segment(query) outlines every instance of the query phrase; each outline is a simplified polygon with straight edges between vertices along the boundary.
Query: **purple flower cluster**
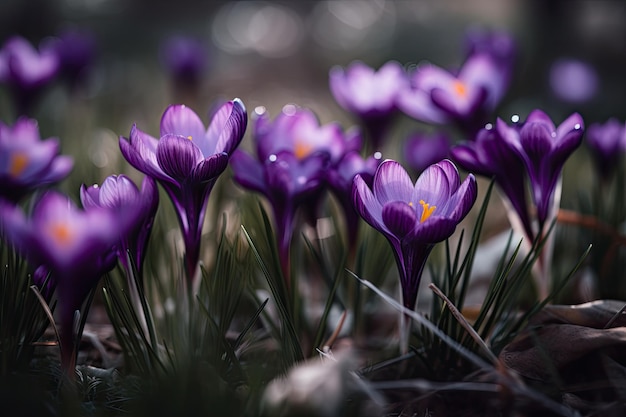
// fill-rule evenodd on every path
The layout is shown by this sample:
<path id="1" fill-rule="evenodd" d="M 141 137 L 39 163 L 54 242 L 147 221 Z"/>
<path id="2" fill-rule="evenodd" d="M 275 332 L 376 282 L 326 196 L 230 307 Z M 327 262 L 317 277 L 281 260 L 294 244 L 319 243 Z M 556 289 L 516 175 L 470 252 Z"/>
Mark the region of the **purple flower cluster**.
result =
<path id="1" fill-rule="evenodd" d="M 345 196 L 351 187 L 353 177 L 358 173 L 370 177 L 378 164 L 378 159 L 374 157 L 363 159 L 359 154 L 362 144 L 359 131 L 344 132 L 337 123 L 321 125 L 312 111 L 289 105 L 272 122 L 264 109 L 258 109 L 254 133 L 256 155 L 254 157 L 242 151 L 237 151 L 231 160 L 235 180 L 244 187 L 262 193 L 269 201 L 273 208 L 280 257 L 284 275 L 289 278 L 289 249 L 294 227 L 294 217 L 299 208 L 308 209 L 308 215 L 313 216 L 327 183 L 338 195 Z M 342 201 L 350 229 L 348 233 L 352 239 L 356 234 L 356 221 L 353 210 L 344 197 Z"/>
<path id="2" fill-rule="evenodd" d="M 581 143 L 584 129 L 584 123 L 581 116 L 576 113 L 570 116 L 557 127 L 542 110 L 535 110 L 530 113 L 525 122 L 509 126 L 499 118 L 495 124 L 480 131 L 474 141 L 457 146 L 451 150 L 452 156 L 461 166 L 470 171 L 493 178 L 508 199 L 518 216 L 526 236 L 532 241 L 544 231 L 544 226 L 554 218 L 561 197 L 555 197 L 559 190 L 558 184 L 565 161 Z M 531 194 L 536 210 L 537 225 L 533 225 L 532 218 L 526 198 L 527 188 L 530 188 Z"/>

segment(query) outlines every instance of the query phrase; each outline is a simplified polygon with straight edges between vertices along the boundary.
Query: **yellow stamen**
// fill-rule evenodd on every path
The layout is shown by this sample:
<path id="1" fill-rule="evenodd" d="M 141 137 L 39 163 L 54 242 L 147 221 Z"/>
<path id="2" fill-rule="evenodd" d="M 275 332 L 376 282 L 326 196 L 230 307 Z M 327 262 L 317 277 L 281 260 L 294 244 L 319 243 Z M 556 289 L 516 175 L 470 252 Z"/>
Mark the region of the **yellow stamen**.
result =
<path id="1" fill-rule="evenodd" d="M 467 88 L 463 82 L 457 80 L 457 81 L 454 82 L 453 87 L 455 93 L 459 96 L 465 97 L 467 94 Z"/>
<path id="2" fill-rule="evenodd" d="M 186 137 L 188 138 L 186 139 L 192 140 L 192 136 L 190 135 Z"/>
<path id="3" fill-rule="evenodd" d="M 422 214 L 420 221 L 421 222 L 423 222 L 427 220 L 432 214 L 436 208 L 436 206 L 431 206 L 423 200 L 420 200 L 419 202 L 423 209 Z"/>
<path id="4" fill-rule="evenodd" d="M 298 159 L 302 159 L 309 155 L 311 152 L 313 148 L 312 146 L 306 143 L 304 143 L 300 141 L 296 141 L 294 149 L 294 154 Z"/>
<path id="5" fill-rule="evenodd" d="M 71 228 L 67 224 L 61 223 L 54 223 L 50 228 L 50 232 L 52 236 L 60 245 L 65 246 L 71 242 L 73 238 L 73 234 Z"/>
<path id="6" fill-rule="evenodd" d="M 27 155 L 23 153 L 18 152 L 11 155 L 10 160 L 8 172 L 13 177 L 17 177 L 24 171 L 28 164 L 29 160 Z"/>
<path id="7" fill-rule="evenodd" d="M 414 206 L 413 202 L 409 202 L 408 204 L 411 208 L 412 207 Z"/>

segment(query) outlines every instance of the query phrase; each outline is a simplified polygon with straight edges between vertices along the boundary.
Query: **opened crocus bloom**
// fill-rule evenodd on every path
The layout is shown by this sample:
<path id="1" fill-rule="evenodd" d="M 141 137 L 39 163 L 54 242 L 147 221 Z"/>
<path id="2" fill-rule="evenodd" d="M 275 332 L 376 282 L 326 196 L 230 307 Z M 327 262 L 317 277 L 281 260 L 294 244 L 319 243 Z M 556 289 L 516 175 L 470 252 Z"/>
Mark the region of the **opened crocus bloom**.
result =
<path id="1" fill-rule="evenodd" d="M 185 259 L 189 285 L 194 281 L 200 254 L 201 234 L 208 197 L 219 175 L 226 169 L 229 157 L 242 140 L 247 124 L 247 115 L 244 105 L 238 98 L 224 104 L 218 109 L 207 130 L 196 113 L 184 105 L 173 105 L 167 108 L 161 119 L 160 139 L 154 138 L 133 126 L 129 138 L 120 137 L 120 148 L 127 161 L 140 171 L 152 177 L 161 184 L 174 204 L 182 231 L 186 249 Z"/>
<path id="2" fill-rule="evenodd" d="M 59 156 L 59 141 L 55 138 L 41 140 L 38 126 L 35 120 L 22 117 L 12 126 L 8 126 L 0 122 L 0 196 L 13 202 L 17 202 L 35 189 L 60 181 L 67 176 L 73 166 L 73 160 L 66 156 Z"/>
<path id="3" fill-rule="evenodd" d="M 331 158 L 341 158 L 346 149 L 361 142 L 345 141 L 339 126 L 335 124 L 320 126 L 315 116 L 309 110 L 299 110 L 293 106 L 286 106 L 282 113 L 271 123 L 263 108 L 256 110 L 257 117 L 254 135 L 257 154 L 255 158 L 242 151 L 237 151 L 231 160 L 235 180 L 244 187 L 260 192 L 268 198 L 273 209 L 281 266 L 285 279 L 289 280 L 289 248 L 293 231 L 295 214 L 298 208 L 306 206 L 312 212 L 317 205 L 324 183 L 325 173 Z"/>
<path id="4" fill-rule="evenodd" d="M 335 99 L 343 108 L 356 116 L 362 121 L 369 133 L 373 142 L 374 150 L 378 150 L 394 114 L 397 109 L 397 98 L 400 92 L 409 88 L 409 82 L 405 70 L 398 62 L 392 61 L 386 63 L 377 71 L 361 62 L 357 61 L 350 64 L 346 69 L 337 66 L 330 69 L 329 82 L 331 91 Z"/>
<path id="5" fill-rule="evenodd" d="M 55 287 L 59 303 L 59 318 L 61 326 L 61 343 L 62 363 L 67 371 L 74 372 L 70 369 L 74 362 L 74 312 L 81 309 L 82 304 L 88 294 L 95 286 L 102 275 L 113 267 L 115 263 L 114 245 L 124 237 L 128 230 L 132 219 L 120 216 L 114 211 L 102 208 L 94 208 L 87 211 L 79 210 L 69 198 L 56 192 L 47 192 L 35 205 L 32 216 L 28 219 L 19 207 L 6 202 L 0 202 L 0 232 L 33 266 L 37 266 L 50 273 L 49 288 L 44 289 L 48 295 Z"/>
<path id="6" fill-rule="evenodd" d="M 467 214 L 475 202 L 477 195 L 476 179 L 471 174 L 461 183 L 457 169 L 450 160 L 444 160 L 427 168 L 419 177 L 414 184 L 402 166 L 394 160 L 386 160 L 378 168 L 374 177 L 372 190 L 358 174 L 354 179 L 353 196 L 355 207 L 364 220 L 384 235 L 392 246 L 400 276 L 404 306 L 409 309 L 414 309 L 423 269 L 429 254 L 435 244 L 446 239 L 452 235 L 457 225 Z"/>
<path id="7" fill-rule="evenodd" d="M 96 184 L 89 187 L 83 185 L 80 190 L 81 201 L 87 211 L 95 207 L 108 208 L 125 216 L 134 216 L 136 220 L 126 238 L 120 242 L 117 251 L 118 258 L 128 272 L 132 268 L 128 261 L 128 255 L 136 266 L 140 281 L 141 279 L 145 248 L 152 229 L 152 225 L 158 206 L 158 191 L 155 181 L 149 176 L 145 177 L 140 190 L 126 175 L 113 175 L 106 178 L 100 187 Z"/>

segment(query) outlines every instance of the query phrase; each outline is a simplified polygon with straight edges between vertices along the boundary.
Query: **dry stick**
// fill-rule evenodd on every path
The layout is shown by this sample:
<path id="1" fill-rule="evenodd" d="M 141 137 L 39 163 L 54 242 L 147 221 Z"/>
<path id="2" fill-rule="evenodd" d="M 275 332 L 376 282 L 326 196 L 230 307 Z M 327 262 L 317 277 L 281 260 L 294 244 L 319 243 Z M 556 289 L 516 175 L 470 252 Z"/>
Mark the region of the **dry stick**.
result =
<path id="1" fill-rule="evenodd" d="M 41 294 L 37 286 L 33 285 L 29 287 L 33 291 L 41 305 L 52 327 L 56 337 L 59 348 L 61 347 L 60 336 L 52 313 L 47 303 Z"/>
<path id="2" fill-rule="evenodd" d="M 442 299 L 452 314 L 459 323 L 483 350 L 490 360 L 495 364 L 499 363 L 498 359 L 489 348 L 487 344 L 467 321 L 460 311 L 459 311 L 449 299 L 433 282 L 428 287 L 438 296 Z"/>
<path id="3" fill-rule="evenodd" d="M 612 237 L 615 242 L 620 244 L 626 247 L 626 237 L 615 231 L 614 228 L 593 216 L 580 214 L 574 211 L 563 209 L 559 209 L 557 216 L 557 221 L 560 223 L 578 225 L 590 229 L 594 229 Z"/>
<path id="4" fill-rule="evenodd" d="M 339 320 L 339 322 L 336 328 L 324 345 L 323 344 L 324 349 L 332 347 L 333 344 L 341 331 L 347 316 L 347 311 L 344 310 Z"/>

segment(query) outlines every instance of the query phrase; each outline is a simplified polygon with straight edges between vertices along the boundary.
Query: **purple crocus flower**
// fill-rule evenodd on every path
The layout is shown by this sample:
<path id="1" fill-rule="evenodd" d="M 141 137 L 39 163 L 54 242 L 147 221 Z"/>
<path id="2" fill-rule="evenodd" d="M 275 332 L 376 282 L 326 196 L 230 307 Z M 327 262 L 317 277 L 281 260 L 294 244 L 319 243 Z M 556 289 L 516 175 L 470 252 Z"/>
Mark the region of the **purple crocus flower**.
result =
<path id="1" fill-rule="evenodd" d="M 43 87 L 49 83 L 59 72 L 59 60 L 53 48 L 44 45 L 38 52 L 26 39 L 19 36 L 14 36 L 7 40 L 0 51 L 0 83 L 5 84 L 9 87 L 13 95 L 19 114 L 27 114 L 37 95 Z"/>
<path id="2" fill-rule="evenodd" d="M 451 158 L 467 171 L 493 179 L 508 200 L 516 214 L 519 221 L 519 226 L 532 243 L 535 236 L 528 206 L 526 186 L 526 169 L 523 159 L 515 149 L 517 145 L 509 141 L 518 139 L 516 128 L 507 126 L 505 122 L 499 119 L 494 127 L 490 124 L 479 132 L 474 140 L 454 147 L 450 150 Z"/>
<path id="3" fill-rule="evenodd" d="M 455 123 L 468 137 L 473 137 L 478 130 L 484 126 L 486 121 L 502 98 L 508 87 L 510 77 L 510 73 L 501 61 L 488 53 L 476 53 L 470 55 L 457 73 L 450 72 L 432 64 L 422 64 L 413 72 L 411 79 L 413 88 L 404 90 L 398 99 L 398 106 L 406 114 L 418 120 L 429 123 L 440 124 Z"/>
<path id="4" fill-rule="evenodd" d="M 161 184 L 174 204 L 181 228 L 186 249 L 185 260 L 189 287 L 194 283 L 200 254 L 201 234 L 208 197 L 218 177 L 226 168 L 230 156 L 242 140 L 247 124 L 247 115 L 244 105 L 238 98 L 222 105 L 214 115 L 207 130 L 196 113 L 184 105 L 173 105 L 168 107 L 162 116 L 160 128 L 160 139 L 156 139 L 143 132 L 133 125 L 128 139 L 120 137 L 120 148 L 127 161 L 138 170 L 152 177 Z"/>
<path id="5" fill-rule="evenodd" d="M 615 171 L 626 150 L 626 124 L 614 118 L 612 118 L 603 124 L 595 123 L 588 127 L 586 137 L 586 142 L 591 153 L 596 168 L 602 180 L 606 182 Z"/>
<path id="6" fill-rule="evenodd" d="M 321 126 L 313 114 L 307 110 L 298 110 L 292 106 L 288 106 L 272 123 L 263 109 L 257 109 L 254 137 L 256 146 L 256 158 L 242 151 L 237 151 L 232 159 L 234 178 L 241 186 L 260 192 L 269 200 L 273 210 L 282 270 L 285 278 L 289 283 L 289 248 L 294 226 L 294 218 L 298 208 L 306 206 L 310 208 L 316 207 L 324 184 L 325 172 L 332 160 L 339 160 L 352 145 L 353 141 L 344 141 L 339 126 L 335 124 Z"/>
<path id="7" fill-rule="evenodd" d="M 584 123 L 582 118 L 577 112 L 571 115 L 556 128 L 554 124 L 547 114 L 540 110 L 533 110 L 519 129 L 519 142 L 513 140 L 513 144 L 518 143 L 522 146 L 516 148 L 524 160 L 529 177 L 533 196 L 537 210 L 540 231 L 547 220 L 552 218 L 554 214 L 554 193 L 561 175 L 562 169 L 566 160 L 581 144 L 584 130 Z"/>
<path id="8" fill-rule="evenodd" d="M 414 184 L 404 168 L 396 161 L 386 159 L 378 168 L 374 176 L 372 190 L 359 174 L 354 179 L 353 198 L 356 209 L 366 222 L 383 234 L 391 244 L 399 271 L 402 290 L 403 305 L 407 308 L 413 310 L 416 302 L 419 284 L 425 263 L 435 244 L 448 238 L 454 233 L 457 225 L 467 214 L 477 198 L 477 187 L 475 178 L 471 174 L 461 183 L 458 171 L 452 162 L 444 160 L 427 168 L 419 177 Z"/>
<path id="9" fill-rule="evenodd" d="M 93 33 L 85 29 L 71 28 L 67 28 L 51 41 L 50 45 L 57 55 L 59 60 L 61 73 L 72 87 L 78 85 L 92 65 L 96 55 L 96 41 Z"/>
<path id="10" fill-rule="evenodd" d="M 137 268 L 138 278 L 141 285 L 144 254 L 158 206 L 159 199 L 157 186 L 153 178 L 146 176 L 142 182 L 141 191 L 126 175 L 113 175 L 106 178 L 100 187 L 96 184 L 88 187 L 82 185 L 80 191 L 81 202 L 87 211 L 95 207 L 108 208 L 117 212 L 121 215 L 128 216 L 132 213 L 136 213 L 136 221 L 124 240 L 120 242 L 117 251 L 118 258 L 129 274 L 132 268 L 128 261 L 128 255 Z"/>
<path id="11" fill-rule="evenodd" d="M 73 159 L 67 156 L 59 156 L 59 141 L 55 138 L 41 139 L 36 120 L 22 117 L 11 127 L 0 122 L 0 197 L 4 198 L 16 203 L 35 189 L 60 181 L 68 175 L 73 166 Z"/>
<path id="12" fill-rule="evenodd" d="M 27 218 L 19 207 L 7 202 L 0 202 L 0 233 L 33 265 L 37 265 L 50 272 L 51 285 L 55 288 L 59 303 L 59 318 L 61 326 L 61 353 L 62 365 L 68 373 L 72 373 L 75 358 L 74 343 L 74 312 L 80 309 L 87 295 L 94 287 L 102 275 L 113 267 L 115 262 L 115 254 L 113 247 L 127 232 L 131 219 L 120 216 L 114 211 L 98 207 L 87 211 L 79 210 L 70 199 L 63 195 L 55 192 L 48 192 L 35 204 L 31 218 Z"/>
<path id="13" fill-rule="evenodd" d="M 549 72 L 549 84 L 554 95 L 559 99 L 565 102 L 572 103 L 583 103 L 589 101 L 595 96 L 598 91 L 600 82 L 596 69 L 589 63 L 581 60 L 569 58 L 562 58 L 555 61 L 551 66 Z"/>
<path id="14" fill-rule="evenodd" d="M 405 142 L 404 151 L 404 157 L 408 166 L 414 170 L 421 173 L 429 166 L 448 157 L 450 146 L 450 139 L 444 132 L 437 132 L 433 134 L 428 134 L 420 132 L 416 132 L 409 136 Z"/>
<path id="15" fill-rule="evenodd" d="M 358 151 L 354 150 L 346 153 L 343 158 L 327 170 L 326 180 L 335 196 L 342 207 L 345 216 L 347 229 L 348 243 L 351 248 L 357 243 L 358 224 L 359 218 L 358 213 L 355 211 L 351 195 L 353 180 L 356 175 L 360 175 L 363 180 L 370 186 L 372 185 L 373 177 L 376 170 L 382 159 L 382 155 L 379 151 L 367 158 L 363 158 Z"/>
<path id="16" fill-rule="evenodd" d="M 358 117 L 366 128 L 372 141 L 374 150 L 378 150 L 397 109 L 396 100 L 401 91 L 409 88 L 409 83 L 404 69 L 398 62 L 390 61 L 385 64 L 377 71 L 361 62 L 355 61 L 345 69 L 338 66 L 334 67 L 330 70 L 329 79 L 330 89 L 336 101 L 346 110 Z"/>
<path id="17" fill-rule="evenodd" d="M 197 39 L 192 37 L 180 35 L 170 37 L 163 42 L 160 53 L 162 63 L 165 68 L 176 85 L 183 87 L 196 87 L 200 81 L 207 67 L 207 52 L 205 46 Z"/>

